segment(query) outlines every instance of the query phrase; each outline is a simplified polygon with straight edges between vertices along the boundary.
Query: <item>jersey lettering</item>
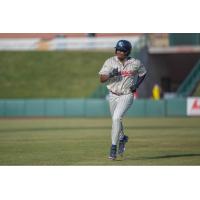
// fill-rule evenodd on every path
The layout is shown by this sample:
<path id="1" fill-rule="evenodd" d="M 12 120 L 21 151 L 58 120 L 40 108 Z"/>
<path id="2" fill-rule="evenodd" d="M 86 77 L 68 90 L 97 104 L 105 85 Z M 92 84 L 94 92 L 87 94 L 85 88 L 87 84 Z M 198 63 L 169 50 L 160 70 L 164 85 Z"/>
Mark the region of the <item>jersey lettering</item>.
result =
<path id="1" fill-rule="evenodd" d="M 121 75 L 124 77 L 131 77 L 135 74 L 134 71 L 121 71 Z"/>

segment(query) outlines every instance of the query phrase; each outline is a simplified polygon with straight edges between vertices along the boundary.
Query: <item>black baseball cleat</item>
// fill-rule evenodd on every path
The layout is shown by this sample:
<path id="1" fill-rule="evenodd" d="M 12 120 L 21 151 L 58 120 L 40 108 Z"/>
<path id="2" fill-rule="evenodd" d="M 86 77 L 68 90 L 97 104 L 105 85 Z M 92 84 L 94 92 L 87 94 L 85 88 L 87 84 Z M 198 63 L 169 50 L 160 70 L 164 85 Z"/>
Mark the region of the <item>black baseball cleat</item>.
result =
<path id="1" fill-rule="evenodd" d="M 116 155 L 117 149 L 117 145 L 112 145 L 110 150 L 110 154 L 108 158 L 112 160 L 115 160 L 117 156 Z"/>
<path id="2" fill-rule="evenodd" d="M 128 141 L 128 136 L 124 135 L 124 137 L 120 140 L 119 141 L 119 145 L 118 154 L 122 156 L 123 156 L 123 154 L 125 150 L 125 145 Z"/>

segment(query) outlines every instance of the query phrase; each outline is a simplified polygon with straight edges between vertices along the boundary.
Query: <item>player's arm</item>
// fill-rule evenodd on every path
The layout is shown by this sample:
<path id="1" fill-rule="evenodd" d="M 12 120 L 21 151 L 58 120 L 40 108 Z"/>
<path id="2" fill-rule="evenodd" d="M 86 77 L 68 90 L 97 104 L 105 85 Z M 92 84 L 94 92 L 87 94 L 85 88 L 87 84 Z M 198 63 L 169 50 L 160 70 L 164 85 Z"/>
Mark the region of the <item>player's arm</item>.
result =
<path id="1" fill-rule="evenodd" d="M 136 91 L 141 83 L 142 83 L 146 75 L 145 73 L 144 75 L 140 76 L 138 76 L 138 78 L 135 84 L 130 87 L 130 89 L 132 93 L 136 92 Z"/>
<path id="2" fill-rule="evenodd" d="M 112 71 L 112 73 L 111 71 L 108 75 L 102 74 L 100 74 L 100 82 L 103 83 L 109 80 L 109 79 L 120 75 L 120 71 L 119 73 L 118 68 L 114 68 Z"/>
<path id="3" fill-rule="evenodd" d="M 136 92 L 136 91 L 139 87 L 140 85 L 143 81 L 146 76 L 147 71 L 146 70 L 144 66 L 144 65 L 141 64 L 138 71 L 138 77 L 136 83 L 130 87 L 131 92 Z"/>
<path id="4" fill-rule="evenodd" d="M 108 79 L 109 81 L 109 75 L 100 75 L 100 82 L 103 83 L 107 81 Z"/>
<path id="5" fill-rule="evenodd" d="M 136 85 L 137 89 L 139 86 L 143 81 L 146 75 L 146 72 L 144 75 L 140 76 L 138 76 L 138 78 L 135 85 Z"/>

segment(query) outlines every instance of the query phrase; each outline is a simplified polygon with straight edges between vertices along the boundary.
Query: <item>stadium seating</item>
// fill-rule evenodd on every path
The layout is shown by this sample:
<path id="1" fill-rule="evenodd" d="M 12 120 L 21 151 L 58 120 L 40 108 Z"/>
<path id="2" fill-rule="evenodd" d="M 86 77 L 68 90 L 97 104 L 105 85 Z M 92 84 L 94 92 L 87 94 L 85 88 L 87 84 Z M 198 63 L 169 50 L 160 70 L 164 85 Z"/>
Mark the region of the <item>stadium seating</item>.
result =
<path id="1" fill-rule="evenodd" d="M 181 96 L 187 96 L 191 95 L 197 85 L 200 80 L 200 60 L 199 60 L 196 65 L 195 65 L 190 73 L 183 82 L 180 86 L 177 91 L 177 94 Z"/>
<path id="2" fill-rule="evenodd" d="M 170 46 L 185 45 L 194 45 L 192 46 L 200 45 L 200 34 L 198 33 L 181 33 L 179 34 L 175 33 L 171 33 L 173 34 L 169 34 L 169 40 Z"/>
<path id="3" fill-rule="evenodd" d="M 49 40 L 54 38 L 57 37 L 72 37 L 70 38 L 79 37 L 90 37 L 91 35 L 87 33 L 0 33 L 0 39 L 9 38 L 20 38 L 18 39 L 27 38 L 34 38 L 49 39 Z M 107 37 L 124 36 L 129 36 L 142 35 L 138 33 L 97 33 L 96 32 L 95 37 Z"/>

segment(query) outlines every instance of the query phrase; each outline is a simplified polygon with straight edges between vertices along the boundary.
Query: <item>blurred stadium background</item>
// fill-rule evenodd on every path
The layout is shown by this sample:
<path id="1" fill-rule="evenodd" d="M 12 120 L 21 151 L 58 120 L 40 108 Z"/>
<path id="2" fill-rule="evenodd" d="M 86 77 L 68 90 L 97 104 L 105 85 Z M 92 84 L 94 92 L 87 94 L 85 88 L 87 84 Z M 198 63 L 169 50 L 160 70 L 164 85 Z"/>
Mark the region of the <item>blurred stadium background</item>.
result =
<path id="1" fill-rule="evenodd" d="M 132 56 L 141 59 L 148 71 L 148 76 L 138 91 L 136 104 L 139 109 L 130 111 L 128 115 L 133 116 L 144 116 L 148 115 L 157 116 L 182 116 L 187 115 L 187 97 L 192 96 L 198 97 L 200 93 L 200 34 L 172 34 L 168 33 L 146 34 L 129 34 L 77 33 L 0 33 L 0 40 L 0 116 L 4 117 L 9 116 L 92 116 L 108 116 L 105 99 L 108 92 L 105 86 L 100 84 L 98 78 L 98 72 L 105 60 L 114 53 L 113 48 L 118 40 L 122 38 L 128 39 L 132 42 L 133 46 Z M 158 84 L 161 90 L 160 94 L 161 98 L 155 103 L 152 99 L 152 91 L 155 84 Z M 197 109 L 199 104 L 199 100 L 197 97 L 194 101 Z"/>
<path id="2" fill-rule="evenodd" d="M 194 33 L 90 33 L 0 33 L 0 129 L 1 143 L 0 164 L 83 164 L 111 164 L 106 159 L 99 161 L 92 158 L 105 156 L 110 137 L 109 135 L 111 124 L 107 98 L 108 93 L 106 87 L 99 83 L 98 72 L 106 59 L 114 54 L 114 46 L 119 39 L 128 39 L 133 45 L 132 56 L 141 60 L 148 70 L 148 75 L 139 89 L 133 105 L 126 115 L 128 124 L 127 131 L 131 135 L 136 127 L 135 137 L 139 144 L 148 143 L 150 138 L 155 142 L 152 146 L 155 150 L 149 149 L 146 145 L 146 150 L 140 145 L 138 152 L 132 152 L 137 156 L 129 159 L 124 163 L 128 165 L 137 164 L 200 164 L 199 158 L 200 152 L 199 145 L 200 139 L 199 135 L 200 97 L 200 33 Z M 73 153 L 69 147 L 77 144 L 77 137 L 79 142 L 78 155 L 75 151 L 75 158 L 67 156 L 67 152 Z M 103 150 L 90 154 L 91 146 L 95 144 L 97 148 L 101 148 L 100 144 L 92 143 L 96 139 L 102 142 Z M 154 85 L 159 85 L 160 91 L 160 97 L 155 99 L 153 93 Z M 161 137 L 170 138 L 169 146 L 165 146 L 167 140 L 162 141 Z M 31 143 L 25 132 L 30 132 L 31 139 L 36 143 Z M 83 152 L 89 154 L 88 160 L 84 158 Z M 57 141 L 51 132 L 56 132 Z M 42 146 L 40 141 L 49 141 Z M 48 148 L 53 149 L 48 155 L 47 153 Z M 71 133 L 66 137 L 65 132 Z M 180 141 L 182 141 L 181 146 L 177 145 Z M 44 135 L 37 135 L 40 131 Z M 76 131 L 76 135 L 69 135 Z M 152 138 L 159 137 L 157 141 Z M 54 150 L 55 156 L 51 157 Z M 166 129 L 166 133 L 160 134 Z M 192 135 L 187 135 L 189 131 Z M 55 140 L 55 144 L 50 143 Z M 163 145 L 167 148 L 162 149 Z M 36 150 L 36 146 L 40 151 Z"/>

